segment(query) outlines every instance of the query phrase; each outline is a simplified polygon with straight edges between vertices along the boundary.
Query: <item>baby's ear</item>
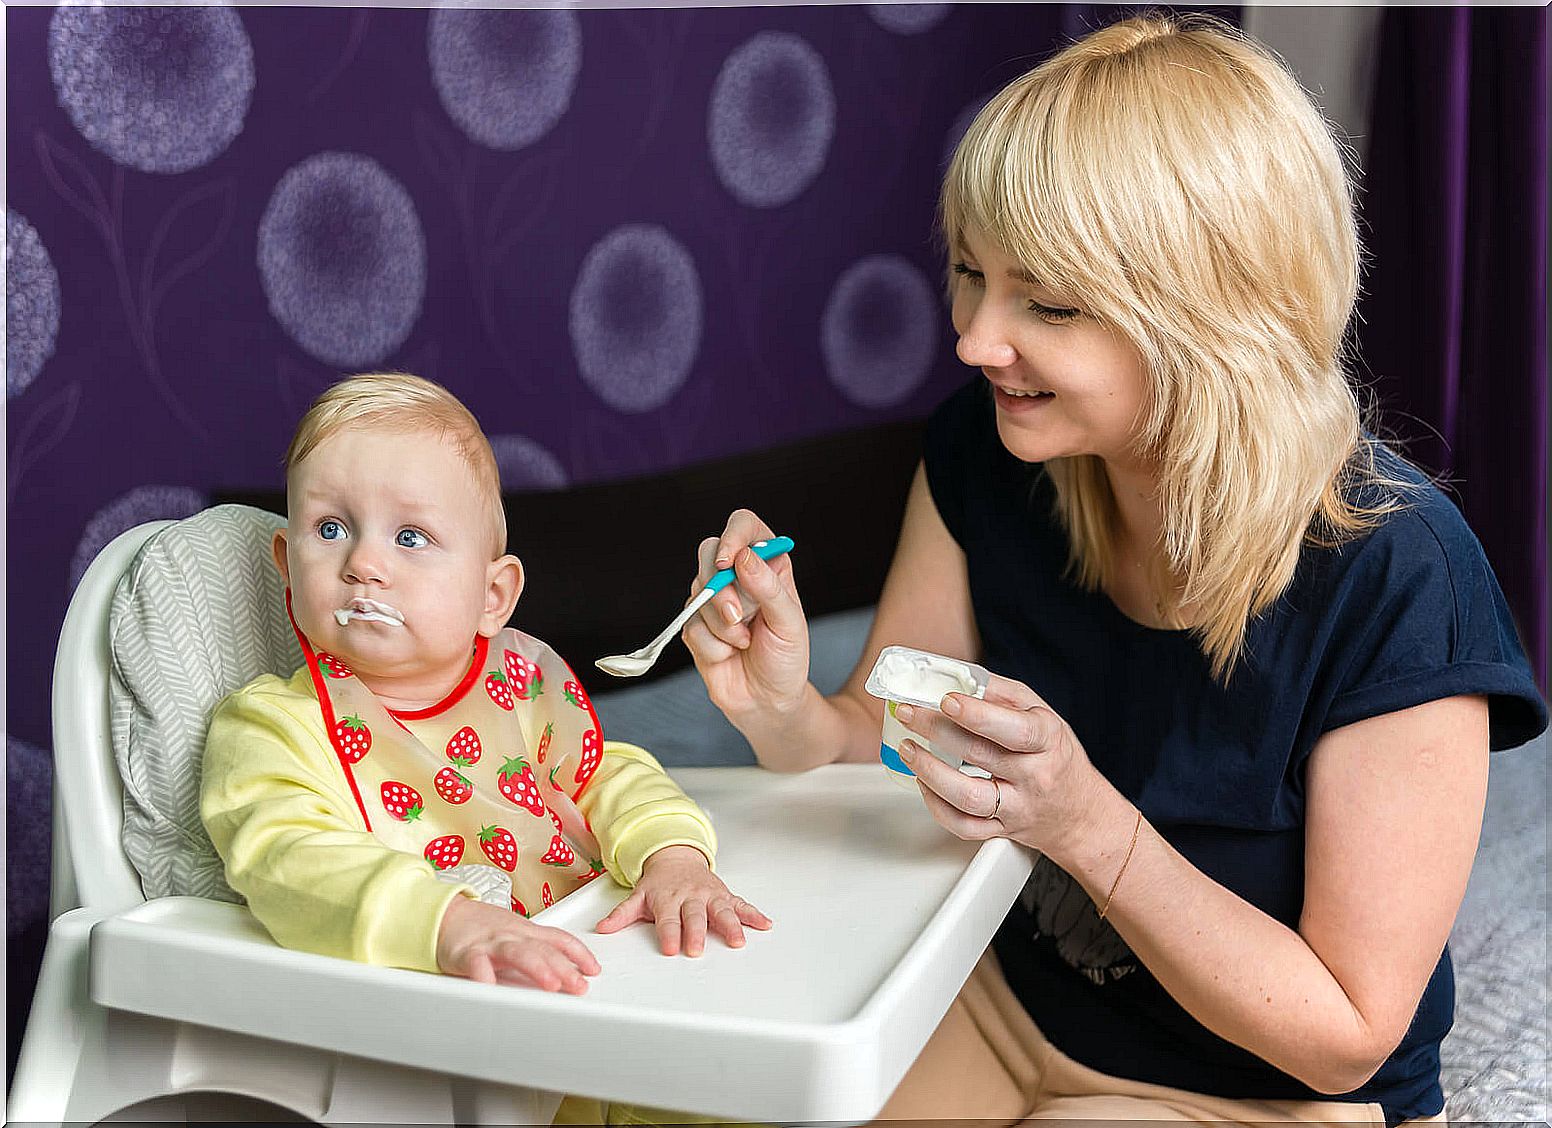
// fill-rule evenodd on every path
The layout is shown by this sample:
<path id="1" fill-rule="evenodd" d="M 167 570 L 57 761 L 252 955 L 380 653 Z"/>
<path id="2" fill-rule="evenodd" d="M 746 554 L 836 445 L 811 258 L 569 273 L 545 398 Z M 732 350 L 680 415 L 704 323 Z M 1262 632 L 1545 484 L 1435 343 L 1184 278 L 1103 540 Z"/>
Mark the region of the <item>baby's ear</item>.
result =
<path id="1" fill-rule="evenodd" d="M 513 611 L 524 586 L 525 576 L 521 561 L 514 555 L 504 555 L 491 563 L 488 568 L 485 601 L 478 633 L 487 638 L 492 637 L 502 629 Z"/>
<path id="2" fill-rule="evenodd" d="M 289 586 L 289 567 L 287 553 L 287 528 L 283 526 L 276 529 L 272 539 L 272 558 L 285 583 Z"/>

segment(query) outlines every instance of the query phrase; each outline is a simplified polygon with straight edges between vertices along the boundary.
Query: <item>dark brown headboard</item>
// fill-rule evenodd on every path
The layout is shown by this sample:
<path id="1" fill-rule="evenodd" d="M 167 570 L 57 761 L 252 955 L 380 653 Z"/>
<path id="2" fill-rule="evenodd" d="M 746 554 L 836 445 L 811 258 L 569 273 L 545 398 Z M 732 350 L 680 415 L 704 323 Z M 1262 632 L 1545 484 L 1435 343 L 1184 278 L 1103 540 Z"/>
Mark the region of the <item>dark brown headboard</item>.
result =
<path id="1" fill-rule="evenodd" d="M 920 454 L 921 423 L 912 420 L 813 439 L 647 477 L 586 485 L 554 492 L 505 494 L 511 550 L 524 561 L 528 584 L 511 622 L 552 644 L 598 692 L 607 678 L 590 667 L 596 657 L 635 649 L 654 637 L 682 606 L 694 575 L 696 546 L 703 537 L 719 533 L 732 509 L 749 507 L 797 543 L 792 559 L 805 610 L 813 616 L 875 603 L 895 547 L 909 483 Z M 218 491 L 215 501 L 242 503 L 284 513 L 281 492 Z M 689 665 L 683 646 L 669 646 L 649 678 Z"/>

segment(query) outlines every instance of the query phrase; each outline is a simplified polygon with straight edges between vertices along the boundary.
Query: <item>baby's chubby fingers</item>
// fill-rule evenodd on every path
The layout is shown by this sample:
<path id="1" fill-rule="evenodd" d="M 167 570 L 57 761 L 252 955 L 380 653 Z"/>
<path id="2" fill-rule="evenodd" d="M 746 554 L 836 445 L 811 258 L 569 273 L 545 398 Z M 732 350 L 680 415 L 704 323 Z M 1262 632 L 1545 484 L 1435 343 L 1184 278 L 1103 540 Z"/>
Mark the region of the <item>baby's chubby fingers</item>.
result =
<path id="1" fill-rule="evenodd" d="M 644 893 L 639 887 L 634 890 L 612 910 L 596 923 L 595 931 L 602 934 L 617 932 L 639 921 L 650 918 Z"/>
<path id="2" fill-rule="evenodd" d="M 707 902 L 693 897 L 684 901 L 679 908 L 679 918 L 682 924 L 682 937 L 681 944 L 684 955 L 692 958 L 701 956 L 704 952 L 707 932 Z M 663 917 L 670 915 L 664 912 Z"/>

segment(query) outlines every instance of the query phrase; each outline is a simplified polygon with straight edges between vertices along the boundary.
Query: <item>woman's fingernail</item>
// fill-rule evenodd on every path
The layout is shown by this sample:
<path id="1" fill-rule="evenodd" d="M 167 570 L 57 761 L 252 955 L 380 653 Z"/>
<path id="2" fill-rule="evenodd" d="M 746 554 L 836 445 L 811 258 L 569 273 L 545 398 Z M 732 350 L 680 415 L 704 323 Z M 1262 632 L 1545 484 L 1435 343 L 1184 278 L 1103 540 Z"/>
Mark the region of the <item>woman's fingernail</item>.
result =
<path id="1" fill-rule="evenodd" d="M 903 724 L 909 724 L 914 716 L 914 708 L 908 704 L 901 703 L 896 706 L 895 711 L 896 718 Z"/>
<path id="2" fill-rule="evenodd" d="M 913 741 L 906 740 L 901 742 L 897 750 L 902 760 L 908 764 L 914 762 L 917 747 Z"/>
<path id="3" fill-rule="evenodd" d="M 962 711 L 962 706 L 958 698 L 951 695 L 945 695 L 941 703 L 940 708 L 943 713 L 951 717 L 958 716 Z"/>
<path id="4" fill-rule="evenodd" d="M 731 562 L 731 558 L 725 555 L 721 555 L 716 558 L 714 564 L 719 569 L 723 569 L 729 566 Z"/>
<path id="5" fill-rule="evenodd" d="M 723 616 L 728 625 L 735 625 L 740 621 L 741 617 L 740 611 L 729 605 L 723 605 Z"/>

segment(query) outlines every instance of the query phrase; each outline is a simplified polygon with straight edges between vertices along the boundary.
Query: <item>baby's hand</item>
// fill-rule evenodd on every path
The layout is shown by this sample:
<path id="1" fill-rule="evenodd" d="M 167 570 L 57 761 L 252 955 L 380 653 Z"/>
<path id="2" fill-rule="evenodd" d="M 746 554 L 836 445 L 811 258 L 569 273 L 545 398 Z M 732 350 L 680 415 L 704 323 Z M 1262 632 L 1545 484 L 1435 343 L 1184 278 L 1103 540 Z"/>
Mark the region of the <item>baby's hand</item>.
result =
<path id="1" fill-rule="evenodd" d="M 519 915 L 463 896 L 455 899 L 444 915 L 437 938 L 437 962 L 444 973 L 481 982 L 533 986 L 545 990 L 581 995 L 587 988 L 586 977 L 600 972 L 599 962 L 579 939 L 560 929 L 536 925 Z"/>
<path id="2" fill-rule="evenodd" d="M 745 945 L 744 926 L 766 931 L 773 922 L 754 906 L 731 893 L 720 879 L 712 873 L 706 858 L 699 850 L 688 846 L 665 847 L 648 857 L 641 878 L 633 892 L 595 926 L 598 933 L 612 933 L 642 920 L 655 921 L 661 950 L 666 955 L 684 954 L 693 957 L 703 954 L 708 924 L 733 949 Z"/>

